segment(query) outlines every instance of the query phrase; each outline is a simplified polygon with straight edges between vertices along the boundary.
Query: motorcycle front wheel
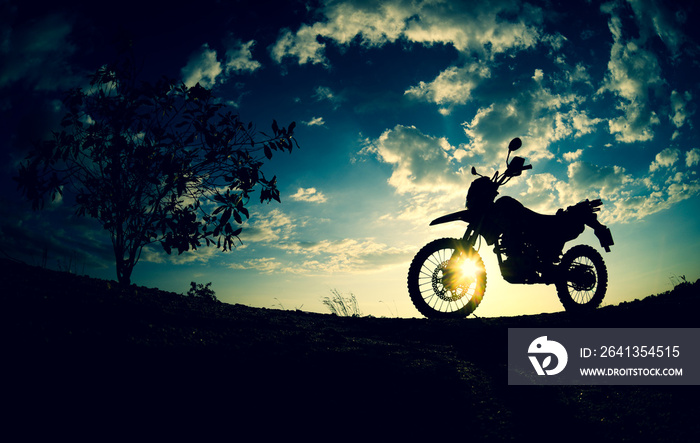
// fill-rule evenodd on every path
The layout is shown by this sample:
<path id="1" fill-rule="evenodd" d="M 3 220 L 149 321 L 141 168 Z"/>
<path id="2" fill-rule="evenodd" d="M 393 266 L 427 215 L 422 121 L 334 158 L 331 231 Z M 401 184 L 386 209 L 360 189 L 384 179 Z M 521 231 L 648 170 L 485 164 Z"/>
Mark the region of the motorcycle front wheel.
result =
<path id="1" fill-rule="evenodd" d="M 408 289 L 410 297 L 414 305 L 421 314 L 429 318 L 464 318 L 474 311 L 481 301 L 483 297 L 486 285 L 486 274 L 482 260 L 479 254 L 471 247 L 465 248 L 461 240 L 449 238 L 443 238 L 431 242 L 424 246 L 415 256 L 409 268 L 408 279 Z"/>
<path id="2" fill-rule="evenodd" d="M 563 255 L 559 268 L 560 275 L 555 284 L 558 296 L 566 311 L 577 313 L 594 310 L 601 304 L 606 292 L 608 279 L 607 269 L 602 257 L 595 249 L 587 245 L 576 245 Z"/>

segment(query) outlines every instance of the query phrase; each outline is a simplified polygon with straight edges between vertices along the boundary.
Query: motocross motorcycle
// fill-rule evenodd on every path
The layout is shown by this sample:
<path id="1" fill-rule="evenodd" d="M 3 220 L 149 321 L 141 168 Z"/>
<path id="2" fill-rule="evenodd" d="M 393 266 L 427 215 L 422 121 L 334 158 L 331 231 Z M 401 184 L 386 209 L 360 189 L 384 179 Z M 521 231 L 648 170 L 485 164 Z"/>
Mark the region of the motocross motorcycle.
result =
<path id="1" fill-rule="evenodd" d="M 415 256 L 410 266 L 408 276 L 408 291 L 413 303 L 420 313 L 429 318 L 457 318 L 467 316 L 477 308 L 484 295 L 487 280 L 484 265 L 478 251 L 483 241 L 494 249 L 503 279 L 512 284 L 554 284 L 559 298 L 565 309 L 571 312 L 581 312 L 596 309 L 605 297 L 608 279 L 606 265 L 597 250 L 587 245 L 576 245 L 563 254 L 564 244 L 578 237 L 588 225 L 593 229 L 606 253 L 614 243 L 609 229 L 597 220 L 597 213 L 602 205 L 601 199 L 583 201 L 565 209 L 559 209 L 555 215 L 543 215 L 526 208 L 515 199 L 505 196 L 496 199 L 499 187 L 533 167 L 526 164 L 523 158 L 515 156 L 509 161 L 511 153 L 520 148 L 523 142 L 517 137 L 509 143 L 506 161 L 507 168 L 503 174 L 496 172 L 492 177 L 482 176 L 472 166 L 471 173 L 477 177 L 469 187 L 466 200 L 466 209 L 432 220 L 430 226 L 456 221 L 466 222 L 468 226 L 463 238 L 441 238 L 428 243 Z"/>

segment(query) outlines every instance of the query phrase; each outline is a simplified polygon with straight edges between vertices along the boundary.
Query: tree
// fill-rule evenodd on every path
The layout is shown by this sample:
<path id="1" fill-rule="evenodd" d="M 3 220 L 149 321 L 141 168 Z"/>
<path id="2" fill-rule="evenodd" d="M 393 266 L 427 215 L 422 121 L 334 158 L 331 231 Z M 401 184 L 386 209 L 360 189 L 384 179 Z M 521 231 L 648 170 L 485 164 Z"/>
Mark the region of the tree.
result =
<path id="1" fill-rule="evenodd" d="M 246 125 L 208 90 L 198 84 L 190 88 L 179 82 L 164 78 L 154 83 L 136 81 L 135 64 L 127 58 L 101 68 L 91 77 L 90 88 L 69 90 L 64 101 L 66 112 L 62 119 L 61 129 L 54 132 L 51 139 L 36 143 L 19 169 L 15 179 L 22 194 L 32 202 L 34 210 L 43 208 L 45 199 L 50 195 L 52 200 L 67 191 L 75 195 L 76 214 L 96 218 L 111 235 L 118 281 L 127 286 L 144 246 L 158 242 L 169 255 L 175 249 L 179 254 L 204 244 L 230 251 L 242 229 L 240 225 L 250 216 L 246 206 L 259 187 L 259 202 L 281 201 L 275 177 L 267 179 L 261 169 L 265 159 L 270 159 L 274 151 L 292 151 L 297 142 L 293 137 L 294 123 L 285 128 L 273 121 L 271 135 L 256 131 L 252 123 Z"/>
<path id="2" fill-rule="evenodd" d="M 187 296 L 200 299 L 211 302 L 216 302 L 218 300 L 215 294 L 215 291 L 210 288 L 212 282 L 210 282 L 205 285 L 201 284 L 197 284 L 196 282 L 191 282 L 190 287 L 188 291 Z"/>

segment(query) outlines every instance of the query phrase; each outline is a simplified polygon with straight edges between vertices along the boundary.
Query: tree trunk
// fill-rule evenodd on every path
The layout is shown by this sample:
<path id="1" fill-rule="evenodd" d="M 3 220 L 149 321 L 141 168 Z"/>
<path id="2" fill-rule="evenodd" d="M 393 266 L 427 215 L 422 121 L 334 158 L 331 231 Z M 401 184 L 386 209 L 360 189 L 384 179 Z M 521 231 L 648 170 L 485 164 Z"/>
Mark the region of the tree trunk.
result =
<path id="1" fill-rule="evenodd" d="M 116 259 L 117 276 L 118 282 L 121 286 L 126 287 L 131 286 L 131 276 L 133 269 L 133 265 L 130 265 L 129 261 L 125 260 L 121 257 L 117 256 Z"/>

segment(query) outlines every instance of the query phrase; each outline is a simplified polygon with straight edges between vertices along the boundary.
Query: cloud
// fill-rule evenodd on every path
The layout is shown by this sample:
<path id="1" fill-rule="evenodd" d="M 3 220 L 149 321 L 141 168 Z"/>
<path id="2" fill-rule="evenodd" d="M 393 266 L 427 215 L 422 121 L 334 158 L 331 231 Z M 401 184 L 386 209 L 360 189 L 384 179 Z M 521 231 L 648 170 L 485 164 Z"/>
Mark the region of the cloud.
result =
<path id="1" fill-rule="evenodd" d="M 564 153 L 563 156 L 564 160 L 568 162 L 572 162 L 580 158 L 583 152 L 582 148 L 577 150 L 572 152 L 570 152 Z"/>
<path id="2" fill-rule="evenodd" d="M 684 15 L 671 12 L 662 0 L 626 0 L 632 9 L 640 31 L 640 40 L 645 41 L 655 36 L 659 37 L 669 50 L 674 58 L 679 55 L 681 46 L 686 39 L 680 28 L 684 21 Z"/>
<path id="3" fill-rule="evenodd" d="M 367 273 L 380 272 L 386 268 L 405 264 L 416 251 L 406 246 L 401 248 L 377 242 L 371 238 L 367 239 L 354 239 L 326 240 L 311 242 L 299 241 L 280 245 L 281 249 L 294 255 L 300 263 L 283 269 L 287 272 L 302 274 L 357 273 Z"/>
<path id="4" fill-rule="evenodd" d="M 696 165 L 700 164 L 700 149 L 696 148 L 693 148 L 693 149 L 687 152 L 686 155 L 686 166 L 689 168 Z"/>
<path id="5" fill-rule="evenodd" d="M 217 77 L 223 73 L 223 68 L 221 64 L 218 60 L 216 51 L 209 48 L 209 45 L 205 43 L 198 51 L 191 55 L 189 60 L 186 66 L 182 68 L 181 73 L 184 82 L 186 86 L 191 87 L 198 83 L 203 87 L 210 88 L 216 84 Z"/>
<path id="6" fill-rule="evenodd" d="M 388 183 L 396 189 L 398 193 L 437 192 L 454 189 L 455 186 L 462 186 L 465 182 L 465 172 L 453 163 L 452 156 L 455 150 L 444 137 L 439 138 L 423 134 L 414 126 L 398 125 L 392 129 L 387 129 L 377 140 L 369 141 L 362 152 L 376 155 L 379 160 L 391 165 L 393 170 Z"/>
<path id="7" fill-rule="evenodd" d="M 315 30 L 305 25 L 303 25 L 295 35 L 288 29 L 282 30 L 278 39 L 274 45 L 270 47 L 270 54 L 273 60 L 280 64 L 286 57 L 296 57 L 300 65 L 309 63 L 326 65 L 327 62 L 323 54 L 324 44 L 317 41 L 317 34 Z"/>
<path id="8" fill-rule="evenodd" d="M 265 215 L 255 212 L 251 215 L 252 222 L 245 223 L 243 227 L 243 233 L 239 236 L 244 244 L 249 243 L 269 243 L 287 240 L 297 225 L 289 216 L 278 209 L 274 209 Z"/>
<path id="9" fill-rule="evenodd" d="M 620 166 L 602 166 L 577 160 L 567 167 L 567 180 L 556 180 L 553 175 L 528 181 L 528 190 L 522 194 L 523 200 L 528 206 L 540 204 L 540 212 L 551 213 L 558 207 L 565 207 L 586 199 L 601 198 L 605 205 L 600 215 L 602 223 L 625 223 L 645 218 L 652 214 L 666 210 L 677 203 L 700 194 L 700 180 L 694 171 L 676 169 L 681 152 L 674 148 L 667 148 L 659 153 L 650 167 L 655 176 L 634 177 Z M 700 150 L 694 149 L 686 153 L 686 165 L 690 167 L 700 163 Z M 552 188 L 556 191 L 556 199 L 546 198 L 553 193 Z"/>
<path id="10" fill-rule="evenodd" d="M 304 240 L 299 238 L 299 233 L 296 228 L 305 224 L 276 209 L 264 217 L 256 213 L 250 218 L 257 220 L 249 227 L 245 228 L 241 235 L 244 245 L 253 245 L 256 251 L 266 248 L 265 257 L 244 258 L 244 255 L 237 256 L 235 263 L 228 265 L 233 269 L 249 269 L 264 273 L 283 273 L 313 275 L 332 273 L 355 273 L 378 272 L 388 267 L 405 264 L 415 252 L 414 248 L 389 246 L 372 238 L 353 239 L 349 238 L 343 239 Z M 297 194 L 319 196 L 318 192 L 311 192 L 303 189 Z"/>
<path id="11" fill-rule="evenodd" d="M 414 86 L 405 91 L 405 95 L 437 104 L 444 107 L 459 104 L 466 104 L 472 97 L 472 91 L 485 79 L 491 77 L 490 69 L 484 64 L 480 62 L 474 62 L 462 67 L 451 67 L 443 71 L 431 82 L 427 83 L 422 81 L 416 86 Z"/>
<path id="12" fill-rule="evenodd" d="M 233 263 L 228 265 L 229 269 L 242 270 L 256 270 L 259 272 L 267 274 L 282 270 L 283 264 L 277 261 L 277 259 L 273 257 L 263 257 L 254 259 L 246 260 L 240 263 Z"/>
<path id="13" fill-rule="evenodd" d="M 307 121 L 303 121 L 302 123 L 308 126 L 324 126 L 325 124 L 323 117 L 313 117 L 311 120 Z"/>
<path id="14" fill-rule="evenodd" d="M 464 197 L 466 192 L 467 185 L 457 188 L 456 186 L 452 192 L 438 193 L 426 193 L 428 192 L 406 195 L 399 203 L 400 209 L 394 211 L 381 216 L 378 220 L 393 222 L 406 222 L 423 230 L 436 215 L 454 211 L 455 208 L 463 207 L 465 203 Z"/>
<path id="15" fill-rule="evenodd" d="M 217 51 L 213 49 L 206 43 L 191 55 L 189 61 L 181 70 L 181 75 L 186 86 L 191 87 L 198 83 L 203 87 L 211 88 L 218 83 L 225 83 L 231 75 L 254 72 L 261 67 L 260 63 L 252 59 L 252 49 L 256 42 L 252 40 L 245 43 L 238 40 L 232 40 L 226 52 L 226 60 L 223 64 L 218 58 Z"/>
<path id="16" fill-rule="evenodd" d="M 670 97 L 672 114 L 670 116 L 671 122 L 678 128 L 682 127 L 688 118 L 688 114 L 685 107 L 692 101 L 692 94 L 688 91 L 682 94 L 675 90 L 673 90 Z"/>
<path id="17" fill-rule="evenodd" d="M 598 96 L 610 91 L 618 99 L 617 108 L 623 114 L 610 120 L 609 125 L 610 132 L 615 135 L 616 140 L 627 143 L 651 140 L 654 135 L 654 127 L 661 122 L 650 104 L 649 90 L 660 90 L 664 82 L 661 76 L 661 69 L 656 55 L 646 48 L 646 40 L 643 34 L 640 38 L 627 40 L 624 35 L 621 20 L 612 9 L 609 26 L 613 39 L 608 67 L 603 83 L 597 92 Z"/>
<path id="18" fill-rule="evenodd" d="M 325 54 L 326 41 L 345 46 L 357 41 L 367 47 L 377 46 L 403 39 L 408 42 L 426 45 L 447 44 L 464 53 L 474 52 L 487 57 L 516 48 L 521 49 L 534 46 L 539 41 L 539 32 L 536 26 L 541 20 L 542 15 L 539 9 L 529 5 L 509 0 L 485 2 L 448 2 L 391 0 L 387 1 L 353 2 L 329 2 L 318 11 L 320 19 L 312 24 L 302 24 L 296 32 L 286 29 L 281 32 L 275 44 L 269 49 L 273 59 L 280 63 L 286 58 L 296 58 L 299 64 L 311 63 L 330 66 Z"/>
<path id="19" fill-rule="evenodd" d="M 558 182 L 557 178 L 552 173 L 541 173 L 528 176 L 526 180 L 527 190 L 521 194 L 522 198 L 522 203 L 532 210 L 543 213 L 553 213 L 558 206 L 556 199 L 556 186 Z"/>
<path id="20" fill-rule="evenodd" d="M 670 175 L 661 186 L 655 185 L 645 193 L 634 189 L 617 199 L 613 201 L 614 209 L 603 215 L 609 222 L 628 222 L 642 219 L 652 214 L 661 212 L 684 200 L 700 195 L 700 182 L 697 177 L 686 173 L 679 172 Z M 646 180 L 639 183 L 648 183 Z"/>
<path id="21" fill-rule="evenodd" d="M 250 259 L 228 265 L 230 269 L 256 270 L 261 273 L 282 273 L 312 275 L 324 275 L 336 273 L 376 273 L 395 266 L 404 266 L 415 251 L 411 248 L 399 248 L 376 242 L 374 239 L 344 239 L 340 240 L 325 240 L 312 242 L 302 241 L 280 244 L 278 248 L 293 258 L 290 262 L 283 257 L 267 257 Z"/>
<path id="22" fill-rule="evenodd" d="M 238 40 L 234 40 L 231 45 L 226 51 L 226 61 L 225 68 L 227 74 L 251 73 L 262 67 L 261 63 L 252 59 L 252 49 L 256 42 L 252 40 L 245 43 Z"/>
<path id="23" fill-rule="evenodd" d="M 679 158 L 680 152 L 677 148 L 667 148 L 662 151 L 656 155 L 655 160 L 651 164 L 649 168 L 649 172 L 653 172 L 661 168 L 667 168 L 671 166 L 677 162 Z"/>
<path id="24" fill-rule="evenodd" d="M 291 199 L 295 201 L 302 201 L 316 203 L 323 203 L 327 201 L 326 197 L 323 193 L 319 192 L 314 188 L 299 188 L 295 194 L 290 196 Z"/>
<path id="25" fill-rule="evenodd" d="M 624 185 L 631 182 L 632 178 L 622 167 L 616 166 L 600 166 L 587 162 L 577 161 L 572 163 L 568 166 L 567 173 L 568 181 L 567 185 L 568 189 L 561 187 L 558 188 L 560 192 L 560 202 L 570 204 L 574 204 L 583 199 L 590 198 L 591 193 L 596 196 L 605 199 L 614 199 L 619 195 Z"/>
<path id="26" fill-rule="evenodd" d="M 342 96 L 335 93 L 328 87 L 319 86 L 316 87 L 312 96 L 318 102 L 324 101 L 328 101 L 333 105 L 333 109 L 337 109 L 342 101 L 345 99 Z"/>
<path id="27" fill-rule="evenodd" d="M 511 139 L 517 136 L 523 140 L 522 155 L 526 156 L 532 161 L 554 157 L 548 148 L 551 143 L 568 138 L 575 138 L 591 133 L 602 119 L 590 117 L 588 111 L 579 106 L 585 99 L 566 89 L 556 93 L 549 89 L 545 83 L 531 78 L 520 85 L 520 89 L 514 92 L 507 98 L 500 98 L 491 102 L 488 106 L 479 108 L 471 120 L 463 123 L 464 132 L 470 140 L 464 147 L 471 157 L 477 156 L 488 166 L 499 164 L 505 148 Z"/>
<path id="28" fill-rule="evenodd" d="M 142 251 L 140 261 L 160 264 L 165 263 L 178 265 L 193 264 L 193 263 L 204 264 L 208 263 L 211 259 L 220 254 L 223 254 L 222 250 L 212 246 L 203 246 L 196 249 L 192 249 L 181 254 L 168 254 L 158 245 L 145 245 Z"/>
<path id="29" fill-rule="evenodd" d="M 72 56 L 76 53 L 77 48 L 70 38 L 73 28 L 73 22 L 63 14 L 52 14 L 19 25 L 14 28 L 0 24 L 0 67 L 0 90 L 21 82 L 35 90 L 48 91 L 55 91 L 77 86 L 82 80 L 81 73 L 76 73 L 70 61 Z"/>

